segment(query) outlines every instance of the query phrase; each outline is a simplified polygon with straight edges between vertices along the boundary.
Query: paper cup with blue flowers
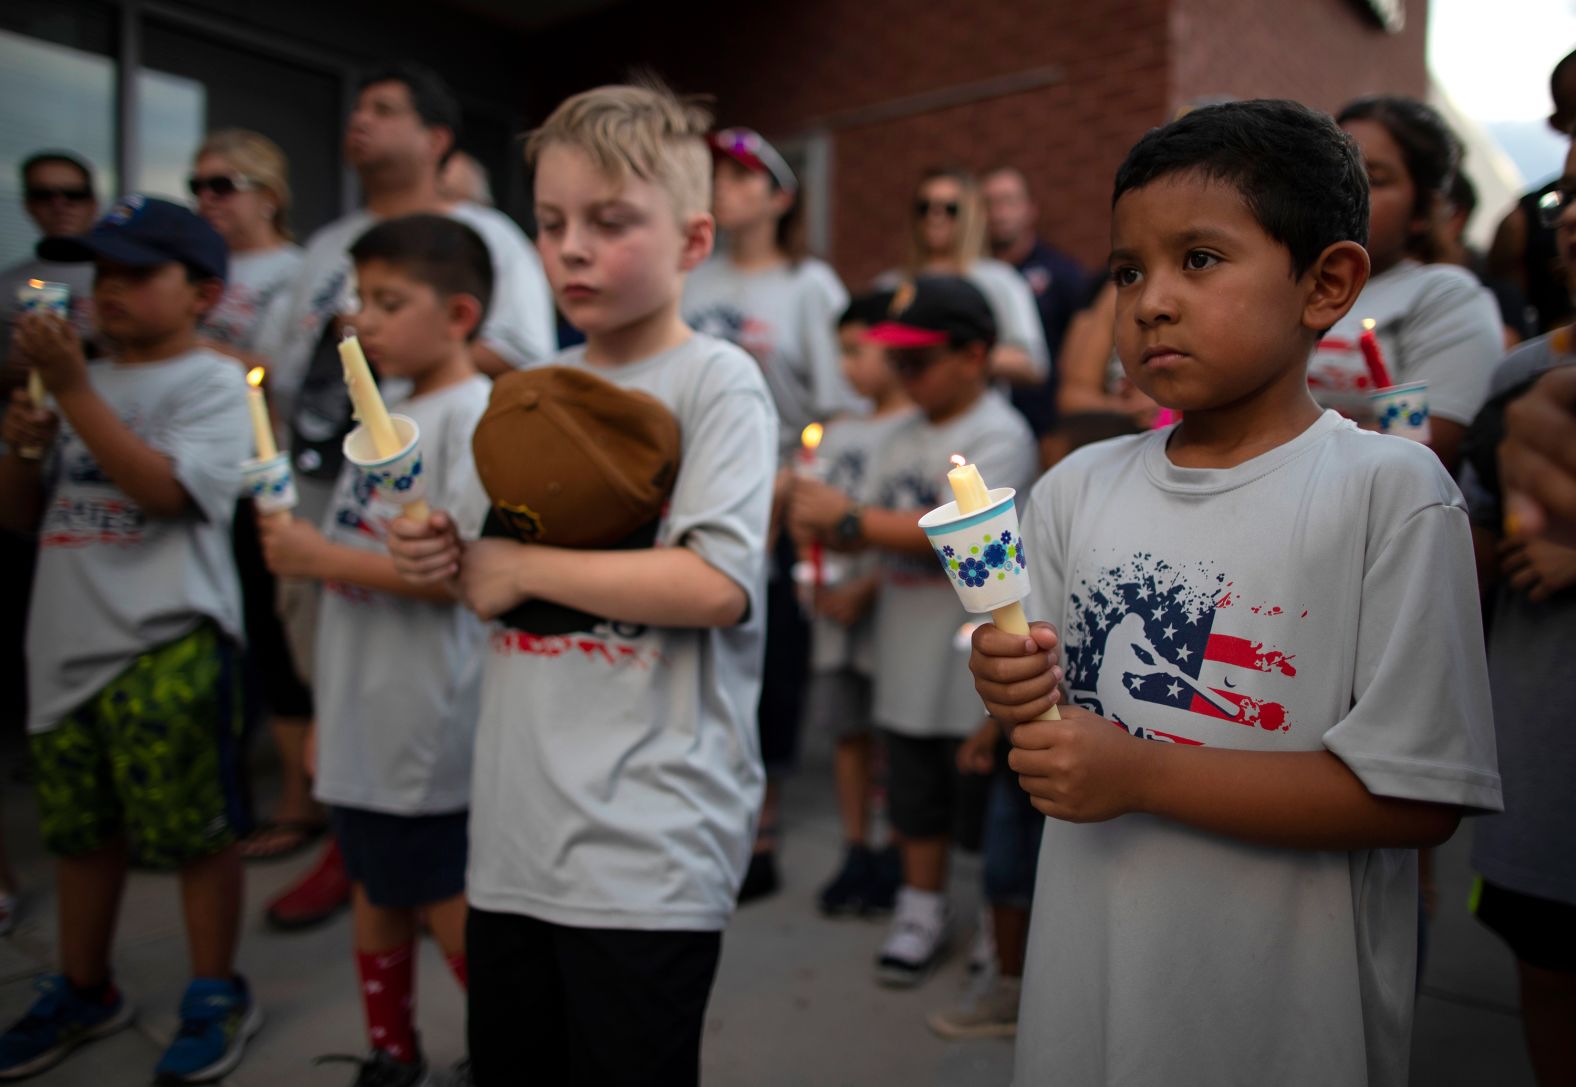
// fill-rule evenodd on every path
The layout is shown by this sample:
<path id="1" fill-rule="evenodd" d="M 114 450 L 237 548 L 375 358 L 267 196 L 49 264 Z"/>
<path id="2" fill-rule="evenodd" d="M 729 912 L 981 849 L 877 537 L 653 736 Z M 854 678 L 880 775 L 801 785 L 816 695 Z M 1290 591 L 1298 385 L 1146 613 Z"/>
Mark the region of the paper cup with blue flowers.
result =
<path id="1" fill-rule="evenodd" d="M 1373 392 L 1369 397 L 1380 432 L 1407 438 L 1422 443 L 1430 442 L 1431 432 L 1426 382 L 1419 381 L 1393 386 Z"/>
<path id="2" fill-rule="evenodd" d="M 370 432 L 364 424 L 359 426 L 344 438 L 343 451 L 347 459 L 356 466 L 379 499 L 402 507 L 407 517 L 424 521 L 427 516 L 425 499 L 426 485 L 419 442 L 419 429 L 414 420 L 404 415 L 392 414 L 390 418 L 400 441 L 400 451 L 392 457 L 380 457 Z"/>
<path id="3" fill-rule="evenodd" d="M 956 501 L 935 508 L 918 521 L 967 612 L 988 613 L 1026 598 L 1030 588 L 1027 565 L 1012 488 L 999 488 L 989 491 L 989 503 L 983 510 L 965 515 L 959 512 Z"/>
<path id="4" fill-rule="evenodd" d="M 288 453 L 280 453 L 267 458 L 253 458 L 242 463 L 243 479 L 247 495 L 253 500 L 257 513 L 264 517 L 287 513 L 297 505 L 298 498 Z"/>

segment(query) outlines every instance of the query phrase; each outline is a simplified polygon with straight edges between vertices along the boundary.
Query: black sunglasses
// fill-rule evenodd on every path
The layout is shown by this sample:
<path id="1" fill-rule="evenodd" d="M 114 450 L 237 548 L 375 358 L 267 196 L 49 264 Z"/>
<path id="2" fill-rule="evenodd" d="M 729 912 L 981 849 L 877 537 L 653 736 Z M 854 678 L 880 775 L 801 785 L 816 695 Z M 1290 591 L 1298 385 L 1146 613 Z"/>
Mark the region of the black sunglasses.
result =
<path id="1" fill-rule="evenodd" d="M 25 189 L 25 196 L 27 201 L 36 202 L 48 202 L 57 198 L 72 202 L 83 202 L 93 199 L 92 189 L 84 187 L 76 188 L 41 187 L 30 186 Z"/>
<path id="2" fill-rule="evenodd" d="M 204 177 L 194 175 L 188 178 L 188 188 L 193 197 L 200 197 L 205 190 L 217 197 L 227 197 L 242 191 L 250 191 L 256 188 L 256 183 L 251 179 L 241 175 L 220 175 Z"/>
<path id="3" fill-rule="evenodd" d="M 957 201 L 937 202 L 921 199 L 916 202 L 915 208 L 916 218 L 927 218 L 932 211 L 937 210 L 944 212 L 949 218 L 957 219 L 961 210 L 961 206 Z"/>

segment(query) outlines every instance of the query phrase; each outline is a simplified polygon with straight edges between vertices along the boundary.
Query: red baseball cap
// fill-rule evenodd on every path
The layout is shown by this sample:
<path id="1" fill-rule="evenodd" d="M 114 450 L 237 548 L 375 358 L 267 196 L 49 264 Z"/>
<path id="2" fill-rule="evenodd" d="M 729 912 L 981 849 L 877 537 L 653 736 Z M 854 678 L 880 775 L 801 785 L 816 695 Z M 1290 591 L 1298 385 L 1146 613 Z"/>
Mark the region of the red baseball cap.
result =
<path id="1" fill-rule="evenodd" d="M 767 141 L 751 128 L 732 127 L 708 134 L 707 141 L 715 155 L 723 155 L 753 171 L 769 174 L 778 189 L 795 193 L 797 189 L 797 179 L 781 154 Z"/>

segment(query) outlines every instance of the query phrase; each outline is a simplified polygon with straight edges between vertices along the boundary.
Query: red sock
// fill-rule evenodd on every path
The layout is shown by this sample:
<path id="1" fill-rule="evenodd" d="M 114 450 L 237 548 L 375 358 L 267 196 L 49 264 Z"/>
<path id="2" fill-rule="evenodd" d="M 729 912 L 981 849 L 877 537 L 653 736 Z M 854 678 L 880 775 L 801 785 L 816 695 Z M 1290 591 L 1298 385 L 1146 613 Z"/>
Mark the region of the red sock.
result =
<path id="1" fill-rule="evenodd" d="M 467 961 L 466 955 L 463 951 L 446 957 L 446 963 L 463 990 L 468 988 Z"/>
<path id="2" fill-rule="evenodd" d="M 361 982 L 362 997 L 372 1048 L 387 1052 L 403 1063 L 415 1060 L 418 1053 L 413 1024 L 414 943 L 382 953 L 356 952 L 357 967 Z"/>

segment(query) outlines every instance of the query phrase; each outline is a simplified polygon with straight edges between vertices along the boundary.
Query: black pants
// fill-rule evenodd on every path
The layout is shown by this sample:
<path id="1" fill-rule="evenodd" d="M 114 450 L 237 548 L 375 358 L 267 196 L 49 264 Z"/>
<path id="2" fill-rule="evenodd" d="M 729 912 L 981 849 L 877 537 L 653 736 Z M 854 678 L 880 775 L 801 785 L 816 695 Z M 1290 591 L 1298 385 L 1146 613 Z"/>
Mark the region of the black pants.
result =
<path id="1" fill-rule="evenodd" d="M 471 907 L 467 923 L 468 995 L 468 1040 L 474 1080 L 481 1087 L 552 1087 L 640 1085 L 692 1087 L 699 1081 L 699 1052 L 706 1005 L 720 955 L 721 933 L 571 928 L 520 915 L 488 912 Z"/>

